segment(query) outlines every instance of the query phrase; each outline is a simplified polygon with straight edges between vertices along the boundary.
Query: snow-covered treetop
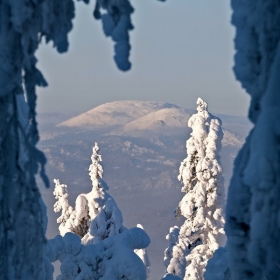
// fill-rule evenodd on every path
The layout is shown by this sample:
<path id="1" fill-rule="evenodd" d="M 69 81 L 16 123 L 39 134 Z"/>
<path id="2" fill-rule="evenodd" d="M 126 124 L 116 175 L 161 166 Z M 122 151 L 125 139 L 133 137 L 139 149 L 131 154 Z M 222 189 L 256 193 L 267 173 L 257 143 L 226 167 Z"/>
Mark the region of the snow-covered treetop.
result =
<path id="1" fill-rule="evenodd" d="M 73 227 L 73 219 L 69 219 L 74 210 L 69 204 L 68 200 L 69 194 L 68 195 L 67 185 L 63 184 L 62 185 L 58 179 L 54 179 L 55 186 L 53 194 L 57 200 L 55 204 L 54 205 L 54 212 L 59 213 L 57 212 L 62 212 L 60 218 L 59 216 L 56 222 L 60 224 L 59 228 L 60 234 L 64 235 L 64 234 L 70 230 L 67 229 Z"/>
<path id="2" fill-rule="evenodd" d="M 203 100 L 200 98 L 198 98 L 197 101 L 197 106 L 198 104 L 197 111 L 199 112 L 203 112 L 207 111 L 208 113 L 208 106 L 207 102 Z"/>
<path id="3" fill-rule="evenodd" d="M 92 163 L 89 167 L 89 173 L 92 183 L 93 188 L 102 188 L 102 181 L 99 179 L 102 179 L 103 173 L 103 168 L 101 164 L 99 163 L 103 160 L 102 159 L 101 155 L 98 154 L 99 150 L 98 144 L 95 141 L 95 144 L 92 150 L 93 152 L 91 157 Z"/>
<path id="4" fill-rule="evenodd" d="M 167 268 L 167 273 L 166 277 L 172 278 L 170 274 L 183 278 L 185 280 L 203 280 L 203 276 L 207 262 L 212 256 L 214 252 L 219 246 L 219 239 L 224 237 L 224 219 L 223 215 L 224 191 L 223 180 L 219 152 L 223 135 L 220 120 L 208 112 L 208 104 L 200 98 L 197 99 L 197 113 L 191 116 L 188 122 L 188 126 L 192 129 L 191 137 L 187 140 L 187 156 L 181 164 L 178 178 L 183 185 L 182 191 L 186 193 L 182 199 L 176 211 L 177 216 L 183 215 L 186 219 L 179 232 L 176 227 L 170 229 L 170 232 L 167 237 L 169 241 L 169 246 L 165 251 L 164 263 Z"/>
<path id="5" fill-rule="evenodd" d="M 63 184 L 60 184 L 60 181 L 58 179 L 54 179 L 55 186 L 56 186 L 53 193 L 56 199 L 59 199 L 61 197 L 68 198 L 69 196 L 67 189 L 67 185 Z"/>
<path id="6" fill-rule="evenodd" d="M 110 236 L 118 234 L 124 231 L 122 214 L 115 201 L 107 192 L 109 188 L 107 184 L 102 180 L 103 172 L 103 168 L 101 164 L 102 158 L 99 154 L 99 148 L 97 143 L 95 143 L 91 157 L 92 163 L 89 168 L 89 173 L 92 183 L 92 190 L 88 193 L 79 195 L 76 200 L 76 221 L 81 221 L 84 217 L 88 215 L 90 219 L 90 227 L 88 233 L 83 237 L 82 242 L 85 244 L 97 243 L 105 239 Z"/>
<path id="7" fill-rule="evenodd" d="M 61 215 L 56 221 L 60 223 L 59 230 L 61 235 L 65 235 L 68 231 L 74 233 L 80 236 L 84 244 L 88 244 L 97 243 L 111 236 L 116 235 L 124 231 L 122 214 L 115 201 L 107 192 L 108 188 L 107 184 L 102 180 L 103 172 L 103 168 L 101 164 L 102 158 L 99 152 L 99 148 L 96 142 L 92 149 L 92 154 L 91 158 L 92 162 L 89 168 L 89 173 L 92 183 L 92 190 L 88 193 L 83 193 L 78 196 L 75 202 L 75 209 L 70 206 L 68 202 L 68 197 L 67 186 L 63 184 L 60 184 L 59 180 L 54 180 L 55 184 L 54 194 L 57 200 L 54 206 L 54 211 L 57 212 L 62 211 Z"/>
<path id="8" fill-rule="evenodd" d="M 221 171 L 220 163 L 218 163 L 219 157 L 218 153 L 221 148 L 221 143 L 223 135 L 221 127 L 221 120 L 208 112 L 208 104 L 200 98 L 197 99 L 197 114 L 192 115 L 188 122 L 188 126 L 192 129 L 191 137 L 187 141 L 187 150 L 188 156 L 180 167 L 178 178 L 183 184 L 182 192 L 193 188 L 193 184 L 197 183 L 192 168 L 205 170 L 201 173 L 196 173 L 196 176 L 204 176 L 199 179 L 206 180 L 210 178 L 209 168 L 211 168 L 212 176 L 217 176 Z M 214 165 L 210 162 L 214 161 Z"/>

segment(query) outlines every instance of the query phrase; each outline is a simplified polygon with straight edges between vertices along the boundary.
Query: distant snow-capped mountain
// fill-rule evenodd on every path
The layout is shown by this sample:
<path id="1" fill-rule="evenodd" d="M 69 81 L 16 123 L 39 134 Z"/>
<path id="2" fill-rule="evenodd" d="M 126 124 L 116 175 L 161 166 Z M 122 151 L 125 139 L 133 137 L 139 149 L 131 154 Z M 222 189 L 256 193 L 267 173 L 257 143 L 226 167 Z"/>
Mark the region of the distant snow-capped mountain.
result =
<path id="1" fill-rule="evenodd" d="M 95 129 L 111 127 L 124 125 L 132 121 L 142 117 L 148 114 L 162 109 L 171 108 L 179 108 L 178 106 L 171 104 L 162 102 L 144 101 L 134 101 L 131 100 L 127 101 L 117 101 L 109 103 L 104 104 L 94 108 L 84 113 L 63 122 L 58 124 L 57 127 L 62 127 L 81 128 L 90 130 Z"/>
<path id="2" fill-rule="evenodd" d="M 151 101 L 130 101 L 119 101 L 103 104 L 84 113 L 60 123 L 56 126 L 59 128 L 66 128 L 74 130 L 93 131 L 101 131 L 107 135 L 111 135 L 133 137 L 153 137 L 156 135 L 176 135 L 190 133 L 187 123 L 194 110 L 184 109 L 176 105 L 168 103 Z M 234 125 L 242 131 L 244 131 L 243 127 L 240 123 L 240 118 L 229 116 L 223 120 L 224 137 L 223 144 L 228 145 L 240 146 L 244 138 L 239 133 L 235 133 Z"/>
<path id="3" fill-rule="evenodd" d="M 155 111 L 149 113 L 135 120 L 128 123 L 123 126 L 112 131 L 108 134 L 113 135 L 139 137 L 146 135 L 157 134 L 169 135 L 178 133 L 188 128 L 187 124 L 190 116 L 189 112 L 186 110 L 178 107 L 176 108 L 165 108 Z"/>

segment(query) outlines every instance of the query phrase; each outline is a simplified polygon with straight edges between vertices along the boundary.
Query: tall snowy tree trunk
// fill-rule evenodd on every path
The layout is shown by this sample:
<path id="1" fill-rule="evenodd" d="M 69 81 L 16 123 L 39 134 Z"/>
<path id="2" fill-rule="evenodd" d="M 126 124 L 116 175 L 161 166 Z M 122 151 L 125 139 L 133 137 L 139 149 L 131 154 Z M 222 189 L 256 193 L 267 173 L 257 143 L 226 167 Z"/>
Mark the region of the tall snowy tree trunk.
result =
<path id="1" fill-rule="evenodd" d="M 221 127 L 221 121 L 209 113 L 207 103 L 198 97 L 197 104 L 198 113 L 193 115 L 188 122 L 188 126 L 192 128 L 192 132 L 190 137 L 187 141 L 187 157 L 181 164 L 178 178 L 183 184 L 182 191 L 186 193 L 179 205 L 175 214 L 184 216 L 186 220 L 180 229 L 179 236 L 175 228 L 171 229 L 167 239 L 171 240 L 170 246 L 165 252 L 165 262 L 167 274 L 164 279 L 168 279 L 172 274 L 186 280 L 202 280 L 206 265 L 208 261 L 219 246 L 219 240 L 224 237 L 224 219 L 223 214 L 224 192 L 223 180 L 219 152 L 221 148 L 221 142 L 223 135 Z"/>
<path id="2" fill-rule="evenodd" d="M 255 126 L 247 140 L 235 163 L 235 168 L 229 191 L 229 196 L 227 210 L 228 223 L 227 224 L 227 233 L 230 238 L 228 246 L 232 279 L 279 279 L 279 269 L 280 259 L 279 255 L 280 245 L 279 237 L 280 223 L 279 219 L 280 205 L 280 190 L 279 186 L 280 182 L 280 157 L 279 126 L 278 121 L 280 118 L 280 101 L 279 97 L 280 85 L 279 79 L 280 63 L 280 47 L 278 47 L 278 51 L 272 68 L 267 91 L 261 102 L 262 109 Z"/>
<path id="3" fill-rule="evenodd" d="M 6 90 L 1 89 L 0 106 L 0 117 L 1 121 L 0 134 L 0 231 L 0 275 L 6 279 L 19 279 L 31 270 L 36 278 L 41 268 L 42 254 L 44 243 L 43 217 L 39 200 L 40 196 L 35 181 L 35 174 L 37 170 L 37 158 L 34 146 L 36 139 L 36 134 L 30 136 L 30 130 L 27 131 L 28 122 L 21 119 L 21 112 L 26 105 L 22 95 L 21 80 L 17 78 L 12 85 L 8 84 Z M 21 69 L 14 69 L 6 74 L 13 76 L 21 77 Z M 3 57 L 0 57 L 0 65 L 13 65 L 13 60 L 9 61 L 4 61 Z M 1 77 L 4 69 L 0 70 Z M 19 39 L 15 35 L 15 40 Z"/>
<path id="4" fill-rule="evenodd" d="M 19 47 L 20 43 L 20 35 L 13 28 L 9 20 L 11 11 L 8 5 L 3 0 L 0 6 L 0 88 L 0 119 L 1 123 L 0 128 L 0 253 L 0 274 L 3 279 L 19 279 L 31 270 L 37 277 L 41 267 L 42 253 L 44 242 L 44 237 L 42 215 L 39 200 L 40 195 L 36 187 L 34 175 L 36 167 L 36 159 L 29 155 L 33 152 L 33 146 L 36 141 L 31 135 L 27 136 L 27 122 L 21 119 L 21 110 L 24 110 L 24 101 L 20 101 L 19 97 L 23 94 L 21 75 L 23 55 Z"/>
<path id="5" fill-rule="evenodd" d="M 36 95 L 35 90 L 35 85 L 46 85 L 41 73 L 35 67 L 36 61 L 34 54 L 39 42 L 38 34 L 41 28 L 42 2 L 30 5 L 26 2 L 4 0 L 0 2 L 0 274 L 3 279 L 42 279 L 43 267 L 43 253 L 45 242 L 45 219 L 42 208 L 42 203 L 35 179 L 35 175 L 38 171 L 39 163 L 41 167 L 41 176 L 47 185 L 47 179 L 44 173 L 45 156 L 34 147 L 39 140 L 35 118 Z"/>

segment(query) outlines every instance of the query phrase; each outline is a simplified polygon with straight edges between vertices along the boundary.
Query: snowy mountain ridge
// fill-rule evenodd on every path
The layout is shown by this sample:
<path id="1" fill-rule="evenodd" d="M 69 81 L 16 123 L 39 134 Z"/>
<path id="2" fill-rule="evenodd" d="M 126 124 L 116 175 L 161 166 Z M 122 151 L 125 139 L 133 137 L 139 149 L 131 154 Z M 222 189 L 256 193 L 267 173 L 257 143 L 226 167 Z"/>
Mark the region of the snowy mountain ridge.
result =
<path id="1" fill-rule="evenodd" d="M 162 102 L 148 101 L 140 101 L 128 100 L 126 101 L 117 101 L 103 104 L 92 109 L 84 113 L 63 122 L 58 124 L 57 127 L 80 128 L 87 129 L 89 130 L 107 127 L 111 127 L 124 125 L 128 123 L 144 116 L 152 112 L 168 108 L 180 108 L 176 105 Z"/>
<path id="2" fill-rule="evenodd" d="M 190 115 L 187 110 L 179 108 L 164 108 L 159 110 L 151 112 L 135 120 L 128 123 L 121 127 L 114 130 L 109 133 L 110 135 L 129 136 L 141 136 L 145 134 L 150 133 L 170 134 L 174 134 L 178 132 L 178 128 L 181 129 L 185 129 L 188 127 L 187 125 Z"/>
<path id="3" fill-rule="evenodd" d="M 153 137 L 156 135 L 182 135 L 189 131 L 188 124 L 188 120 L 193 112 L 193 110 L 185 109 L 173 104 L 153 101 L 146 101 L 128 100 L 126 101 L 117 101 L 103 104 L 75 117 L 69 119 L 58 124 L 56 128 L 65 128 L 73 130 L 80 130 L 87 131 L 100 130 L 108 136 L 141 137 L 148 138 Z M 227 145 L 240 146 L 244 139 L 232 131 L 231 127 L 227 128 L 227 123 L 232 124 L 232 120 L 224 122 L 223 126 L 224 134 L 223 145 Z M 230 116 L 227 118 L 235 118 Z"/>

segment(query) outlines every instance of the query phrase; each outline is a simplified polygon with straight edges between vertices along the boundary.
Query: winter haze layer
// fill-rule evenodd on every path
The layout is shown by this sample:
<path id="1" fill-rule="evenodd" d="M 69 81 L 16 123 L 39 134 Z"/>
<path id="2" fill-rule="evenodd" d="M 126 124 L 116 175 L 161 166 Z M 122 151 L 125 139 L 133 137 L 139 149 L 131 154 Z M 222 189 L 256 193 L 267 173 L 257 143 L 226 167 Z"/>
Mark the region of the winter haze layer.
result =
<path id="1" fill-rule="evenodd" d="M 134 227 L 137 223 L 141 223 L 151 238 L 151 244 L 148 249 L 151 262 L 151 270 L 150 279 L 160 279 L 164 273 L 163 258 L 163 252 L 167 245 L 165 237 L 169 231 L 170 226 L 180 225 L 181 221 L 176 221 L 173 215 L 173 211 L 183 197 L 180 184 L 177 179 L 180 164 L 186 153 L 186 141 L 189 137 L 190 130 L 187 126 L 188 119 L 195 112 L 172 104 L 160 102 L 126 101 L 118 101 L 101 105 L 85 113 L 62 122 L 62 117 L 57 116 L 58 125 L 51 128 L 45 124 L 46 120 L 42 118 L 41 125 L 49 129 L 42 129 L 40 147 L 46 155 L 48 160 L 47 172 L 50 180 L 57 178 L 68 185 L 69 197 L 72 206 L 77 195 L 83 192 L 89 192 L 91 188 L 91 182 L 88 174 L 92 145 L 97 141 L 101 150 L 104 169 L 104 177 L 110 188 L 109 192 L 114 198 L 123 214 L 125 227 Z M 221 154 L 226 189 L 231 175 L 232 163 L 250 128 L 250 124 L 245 118 L 221 115 L 217 115 L 222 119 L 224 133 L 223 146 Z M 52 209 L 55 201 L 51 190 L 42 189 L 44 199 L 48 207 L 49 224 L 47 236 L 52 237 L 58 233 L 58 225 Z"/>

